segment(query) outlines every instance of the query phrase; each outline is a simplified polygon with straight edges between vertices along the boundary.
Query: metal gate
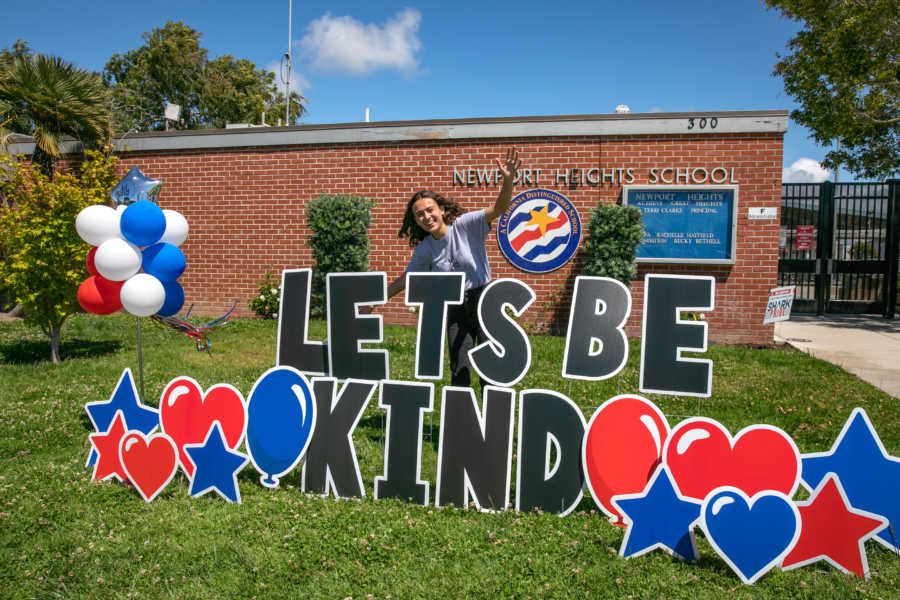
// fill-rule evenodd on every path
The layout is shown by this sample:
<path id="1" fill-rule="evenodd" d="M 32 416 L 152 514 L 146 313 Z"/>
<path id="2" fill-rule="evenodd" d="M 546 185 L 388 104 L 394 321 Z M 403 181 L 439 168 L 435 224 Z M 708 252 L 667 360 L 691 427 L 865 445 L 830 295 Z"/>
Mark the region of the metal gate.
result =
<path id="1" fill-rule="evenodd" d="M 779 248 L 779 285 L 796 285 L 793 311 L 819 314 L 832 313 L 874 313 L 893 319 L 898 303 L 898 240 L 900 236 L 900 179 L 882 183 L 856 183 L 782 184 L 781 221 Z"/>

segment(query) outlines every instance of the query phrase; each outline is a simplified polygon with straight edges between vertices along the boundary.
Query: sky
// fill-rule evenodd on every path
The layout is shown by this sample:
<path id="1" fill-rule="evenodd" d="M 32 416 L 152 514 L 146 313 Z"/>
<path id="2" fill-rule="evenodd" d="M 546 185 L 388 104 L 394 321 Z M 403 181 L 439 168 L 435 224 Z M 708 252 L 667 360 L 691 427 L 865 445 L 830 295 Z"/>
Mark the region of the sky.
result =
<path id="1" fill-rule="evenodd" d="M 798 106 L 784 91 L 781 79 L 771 74 L 774 63 L 801 26 L 766 8 L 760 0 L 646 0 L 638 2 L 596 0 L 499 2 L 462 0 L 361 1 L 241 0 L 151 0 L 115 2 L 104 0 L 6 0 L 0 21 L 0 46 L 6 47 L 21 37 L 37 52 L 59 56 L 84 69 L 100 72 L 111 56 L 143 45 L 142 33 L 178 20 L 203 33 L 201 42 L 211 58 L 228 53 L 279 73 L 281 57 L 291 48 L 293 85 L 307 100 L 308 113 L 301 124 L 364 122 L 367 107 L 372 121 L 613 113 L 617 105 L 626 104 L 632 113 L 791 109 Z M 785 181 L 821 181 L 831 175 L 818 164 L 830 148 L 818 146 L 806 129 L 791 121 L 784 139 Z M 853 179 L 841 171 L 840 181 Z"/>

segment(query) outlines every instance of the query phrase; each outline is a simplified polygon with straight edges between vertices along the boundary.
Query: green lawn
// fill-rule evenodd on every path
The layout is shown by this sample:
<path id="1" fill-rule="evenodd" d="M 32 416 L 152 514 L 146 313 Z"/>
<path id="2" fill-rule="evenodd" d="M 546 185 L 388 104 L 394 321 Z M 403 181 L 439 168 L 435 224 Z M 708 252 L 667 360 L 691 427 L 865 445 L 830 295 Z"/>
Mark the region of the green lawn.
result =
<path id="1" fill-rule="evenodd" d="M 63 328 L 62 365 L 51 365 L 46 339 L 18 323 L 0 322 L 0 462 L 0 596 L 11 598 L 233 598 L 370 598 L 722 598 L 898 598 L 900 587 L 900 558 L 872 540 L 866 545 L 872 576 L 867 582 L 845 575 L 823 562 L 784 573 L 775 568 L 752 586 L 744 586 L 698 532 L 699 562 L 683 564 L 660 551 L 626 561 L 617 556 L 624 530 L 609 525 L 587 494 L 576 512 L 564 518 L 546 514 L 482 513 L 469 509 L 424 507 L 371 498 L 373 481 L 383 466 L 383 413 L 373 398 L 354 436 L 367 496 L 360 500 L 325 499 L 301 493 L 299 468 L 282 478 L 282 490 L 264 490 L 250 464 L 239 476 L 243 505 L 230 505 L 214 494 L 191 500 L 185 478 L 180 473 L 152 504 L 146 504 L 136 492 L 118 483 L 92 484 L 86 466 L 91 426 L 83 407 L 86 402 L 107 399 L 125 366 L 137 373 L 135 319 L 124 316 L 100 317 L 81 315 Z M 713 396 L 707 399 L 649 396 L 668 416 L 672 426 L 684 416 L 698 414 L 717 419 L 733 432 L 749 424 L 768 423 L 786 430 L 804 452 L 828 450 L 854 406 L 865 407 L 889 453 L 900 456 L 900 424 L 896 400 L 838 368 L 791 350 L 712 347 L 706 355 L 714 361 Z M 190 375 L 204 387 L 229 382 L 246 396 L 256 378 L 275 363 L 276 324 L 272 321 L 236 320 L 212 336 L 212 352 L 198 353 L 186 337 L 143 320 L 144 383 L 148 402 L 155 404 L 164 385 L 175 376 Z M 517 388 L 544 388 L 567 394 L 590 415 L 593 408 L 619 393 L 638 393 L 639 342 L 632 340 L 630 361 L 620 376 L 598 384 L 561 379 L 563 338 L 534 337 L 532 371 Z M 415 330 L 386 326 L 384 347 L 390 351 L 392 379 L 412 380 Z M 435 413 L 426 424 L 422 475 L 434 485 L 439 416 Z M 313 339 L 324 337 L 324 322 L 311 323 Z"/>

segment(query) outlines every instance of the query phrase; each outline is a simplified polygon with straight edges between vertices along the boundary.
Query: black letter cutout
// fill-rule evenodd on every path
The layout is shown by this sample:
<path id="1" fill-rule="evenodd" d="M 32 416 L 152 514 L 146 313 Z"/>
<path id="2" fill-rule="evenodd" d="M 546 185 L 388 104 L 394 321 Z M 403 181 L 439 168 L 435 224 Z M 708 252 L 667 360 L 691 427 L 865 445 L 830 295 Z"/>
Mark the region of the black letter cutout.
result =
<path id="1" fill-rule="evenodd" d="M 707 397 L 711 396 L 712 370 L 712 361 L 708 359 L 682 358 L 682 351 L 703 352 L 707 351 L 707 325 L 705 321 L 693 322 L 680 319 L 680 311 L 706 311 L 714 309 L 715 278 L 707 276 L 684 276 L 648 274 L 645 278 L 640 375 L 640 392 Z"/>
<path id="2" fill-rule="evenodd" d="M 378 381 L 389 377 L 388 354 L 386 350 L 361 350 L 362 343 L 381 343 L 383 335 L 381 315 L 358 315 L 358 306 L 382 304 L 386 301 L 386 275 L 382 273 L 329 273 L 326 279 L 326 292 L 328 309 L 329 373 L 340 380 L 351 378 Z"/>
<path id="3" fill-rule="evenodd" d="M 566 396 L 549 390 L 525 390 L 520 393 L 517 465 L 516 511 L 530 511 L 536 509 L 565 516 L 577 506 L 583 496 L 584 478 L 582 463 L 582 444 L 586 423 L 580 408 Z"/>
<path id="4" fill-rule="evenodd" d="M 568 378 L 597 381 L 612 377 L 624 368 L 628 357 L 628 343 L 624 328 L 631 311 L 631 295 L 624 284 L 612 278 L 580 276 L 576 278 L 567 332 L 562 375 Z"/>
<path id="5" fill-rule="evenodd" d="M 388 410 L 385 436 L 384 461 L 384 475 L 376 476 L 374 483 L 374 495 L 376 499 L 392 497 L 423 505 L 429 504 L 429 482 L 421 480 L 422 435 L 423 417 L 424 412 L 431 412 L 433 408 L 433 396 L 434 388 L 432 383 L 397 382 L 381 381 L 379 407 Z"/>
<path id="6" fill-rule="evenodd" d="M 436 506 L 448 505 L 465 506 L 472 500 L 479 509 L 505 509 L 509 499 L 512 449 L 512 434 L 514 410 L 514 391 L 485 385 L 483 415 L 479 411 L 473 389 L 447 386 L 443 388 L 436 488 Z"/>
<path id="7" fill-rule="evenodd" d="M 478 316 L 482 331 L 490 339 L 469 351 L 470 363 L 482 379 L 494 385 L 511 387 L 521 380 L 528 371 L 531 361 L 531 349 L 528 337 L 515 321 L 508 316 L 504 309 L 510 308 L 516 317 L 520 316 L 535 299 L 535 293 L 528 285 L 514 279 L 498 279 L 489 284 L 483 292 L 478 304 Z"/>
<path id="8" fill-rule="evenodd" d="M 307 375 L 327 375 L 328 353 L 327 345 L 323 342 L 311 342 L 308 338 L 308 326 L 310 306 L 310 291 L 311 269 L 283 270 L 282 280 L 277 347 L 276 365 L 293 367 Z"/>
<path id="9" fill-rule="evenodd" d="M 405 304 L 420 307 L 417 333 L 415 377 L 419 379 L 443 379 L 443 351 L 446 334 L 447 307 L 451 304 L 462 304 L 465 273 L 446 273 L 434 272 L 414 273 L 407 273 L 407 278 Z"/>
<path id="10" fill-rule="evenodd" d="M 353 432 L 374 391 L 376 383 L 369 381 L 348 380 L 342 387 L 339 394 L 335 399 L 336 378 L 314 378 L 312 383 L 317 412 L 315 429 L 307 451 L 302 473 L 302 490 L 325 494 L 332 492 L 338 497 L 364 497 L 365 493 L 352 438 Z"/>

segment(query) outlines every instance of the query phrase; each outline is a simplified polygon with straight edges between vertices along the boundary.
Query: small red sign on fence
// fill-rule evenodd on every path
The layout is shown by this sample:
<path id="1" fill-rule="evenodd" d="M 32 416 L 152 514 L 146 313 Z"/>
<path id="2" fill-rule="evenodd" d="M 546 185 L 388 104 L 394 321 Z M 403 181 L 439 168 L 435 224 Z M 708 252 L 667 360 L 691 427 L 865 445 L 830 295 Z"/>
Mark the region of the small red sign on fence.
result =
<path id="1" fill-rule="evenodd" d="M 814 226 L 810 225 L 797 225 L 795 232 L 795 245 L 797 250 L 804 250 L 811 251 L 813 246 L 814 234 Z"/>

